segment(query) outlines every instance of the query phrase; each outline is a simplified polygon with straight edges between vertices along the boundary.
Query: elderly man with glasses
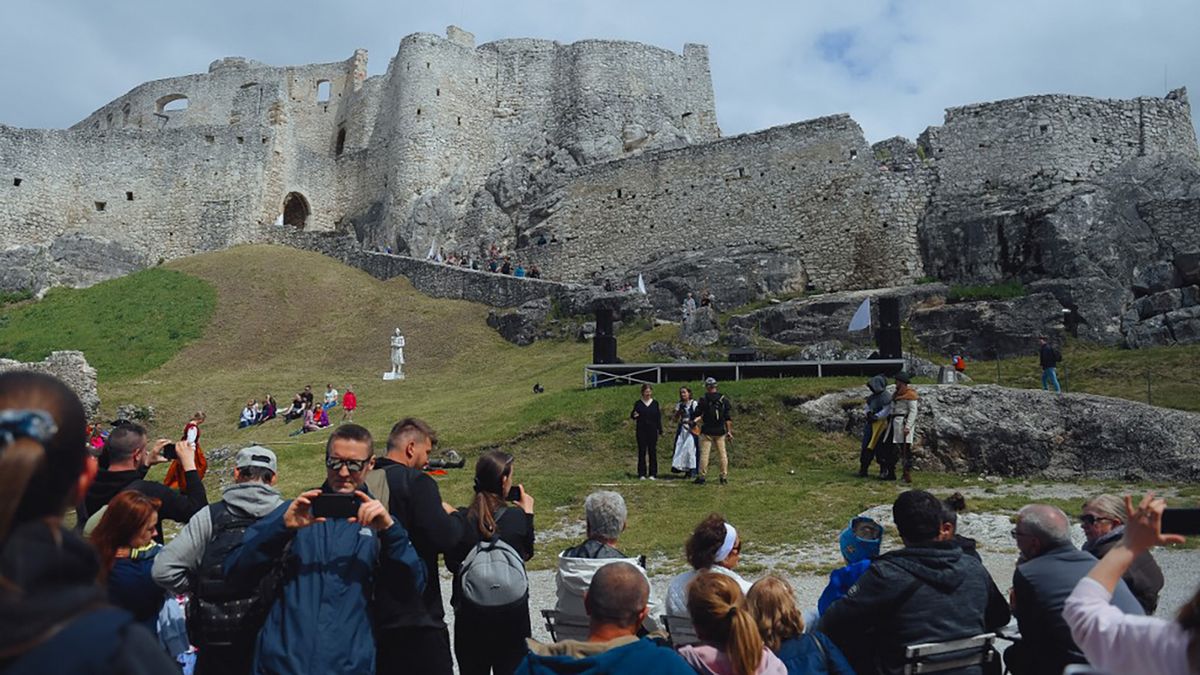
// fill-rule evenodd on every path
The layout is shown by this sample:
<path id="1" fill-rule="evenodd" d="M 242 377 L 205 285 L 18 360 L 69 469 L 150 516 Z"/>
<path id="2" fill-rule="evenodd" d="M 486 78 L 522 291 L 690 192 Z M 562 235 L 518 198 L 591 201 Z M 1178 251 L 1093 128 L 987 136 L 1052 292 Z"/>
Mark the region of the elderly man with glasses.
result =
<path id="1" fill-rule="evenodd" d="M 247 530 L 241 547 L 228 558 L 225 568 L 227 578 L 242 582 L 279 574 L 281 585 L 256 644 L 253 672 L 290 673 L 375 672 L 376 651 L 370 617 L 374 583 L 382 575 L 394 584 L 408 582 L 417 596 L 425 589 L 426 571 L 403 526 L 390 515 L 386 507 L 367 492 L 364 483 L 375 462 L 371 432 L 356 424 L 343 424 L 333 431 L 326 444 L 325 461 L 327 477 L 324 485 L 287 502 Z"/>
<path id="2" fill-rule="evenodd" d="M 1061 673 L 1067 665 L 1088 663 L 1082 652 L 1075 643 L 1062 614 L 1065 602 L 1079 580 L 1086 576 L 1095 564 L 1095 558 L 1075 547 L 1071 540 L 1069 519 L 1059 508 L 1050 505 L 1032 504 L 1020 509 L 1012 534 L 1021 555 L 1014 573 L 1011 597 L 1013 614 L 1017 620 L 1022 640 L 1006 650 L 1005 661 L 1013 675 Z M 1127 614 L 1142 614 L 1141 606 L 1122 582 L 1114 593 L 1112 603 Z"/>

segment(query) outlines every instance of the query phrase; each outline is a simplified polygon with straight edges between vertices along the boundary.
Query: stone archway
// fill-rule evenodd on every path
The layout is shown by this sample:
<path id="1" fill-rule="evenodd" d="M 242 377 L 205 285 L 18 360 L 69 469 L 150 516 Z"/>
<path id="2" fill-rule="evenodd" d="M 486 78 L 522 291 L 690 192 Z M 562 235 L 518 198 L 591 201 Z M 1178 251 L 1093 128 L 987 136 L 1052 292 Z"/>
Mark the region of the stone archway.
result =
<path id="1" fill-rule="evenodd" d="M 287 194 L 284 200 L 283 217 L 284 224 L 290 225 L 300 230 L 304 230 L 309 216 L 311 212 L 308 201 L 303 195 L 297 192 L 292 192 Z"/>

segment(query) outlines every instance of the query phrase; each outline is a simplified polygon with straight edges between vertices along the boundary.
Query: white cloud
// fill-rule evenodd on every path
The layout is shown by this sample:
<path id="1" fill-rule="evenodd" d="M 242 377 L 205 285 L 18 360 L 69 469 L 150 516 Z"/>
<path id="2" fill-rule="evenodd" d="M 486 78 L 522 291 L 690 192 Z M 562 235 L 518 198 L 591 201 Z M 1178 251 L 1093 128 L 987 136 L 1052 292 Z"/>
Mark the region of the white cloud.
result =
<path id="1" fill-rule="evenodd" d="M 849 111 L 873 141 L 898 134 L 914 138 L 926 126 L 940 123 L 944 107 L 1039 93 L 1067 93 L 1114 98 L 1165 94 L 1167 88 L 1186 85 L 1200 97 L 1200 44 L 1192 35 L 1200 24 L 1200 4 L 1190 0 L 1013 0 L 1005 3 L 964 0 L 860 0 L 837 4 L 813 1 L 757 2 L 590 0 L 448 0 L 437 5 L 379 0 L 345 3 L 332 0 L 210 0 L 198 3 L 70 0 L 61 2 L 26 2 L 5 7 L 6 35 L 0 42 L 0 122 L 19 126 L 66 127 L 143 81 L 203 71 L 213 59 L 236 54 L 279 65 L 343 60 L 359 47 L 370 49 L 372 74 L 383 72 L 403 36 L 418 31 L 441 33 L 451 22 L 475 33 L 480 42 L 513 37 L 541 37 L 567 42 L 588 38 L 630 39 L 680 51 L 684 42 L 708 43 L 720 124 L 727 134 Z"/>

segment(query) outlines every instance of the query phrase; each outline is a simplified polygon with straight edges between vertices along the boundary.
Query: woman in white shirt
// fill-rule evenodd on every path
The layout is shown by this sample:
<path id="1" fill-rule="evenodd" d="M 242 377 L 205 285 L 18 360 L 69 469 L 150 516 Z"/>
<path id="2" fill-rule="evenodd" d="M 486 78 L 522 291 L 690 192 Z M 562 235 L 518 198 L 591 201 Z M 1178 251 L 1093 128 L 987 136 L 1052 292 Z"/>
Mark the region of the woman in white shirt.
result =
<path id="1" fill-rule="evenodd" d="M 1121 542 L 1114 546 L 1077 585 L 1066 601 L 1063 614 L 1076 643 L 1092 665 L 1104 671 L 1145 675 L 1184 675 L 1200 671 L 1200 591 L 1183 607 L 1176 622 L 1154 617 L 1126 615 L 1110 603 L 1114 589 L 1136 557 L 1156 546 L 1184 542 L 1183 536 L 1161 533 L 1161 521 L 1165 502 L 1148 494 L 1135 511 L 1130 497 L 1125 497 L 1128 516 Z"/>
<path id="2" fill-rule="evenodd" d="M 713 513 L 698 524 L 685 546 L 686 557 L 694 570 L 676 576 L 670 583 L 665 603 L 666 613 L 670 616 L 689 616 L 687 605 L 687 586 L 701 571 L 715 572 L 730 577 L 741 587 L 743 594 L 749 591 L 751 583 L 742 578 L 734 569 L 739 565 L 742 542 L 736 529 L 719 514 Z"/>

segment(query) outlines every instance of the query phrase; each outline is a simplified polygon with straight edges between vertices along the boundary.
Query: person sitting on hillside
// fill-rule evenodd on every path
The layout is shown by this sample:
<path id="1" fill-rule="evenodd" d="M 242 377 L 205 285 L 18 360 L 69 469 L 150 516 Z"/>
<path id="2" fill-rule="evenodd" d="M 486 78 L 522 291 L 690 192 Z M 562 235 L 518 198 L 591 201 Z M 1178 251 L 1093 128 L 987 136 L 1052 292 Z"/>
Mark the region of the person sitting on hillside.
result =
<path id="1" fill-rule="evenodd" d="M 785 665 L 789 674 L 836 675 L 854 675 L 854 671 L 841 652 L 828 637 L 817 631 L 805 632 L 805 623 L 795 603 L 795 594 L 790 584 L 782 578 L 771 575 L 755 582 L 746 598 L 747 608 L 754 619 L 764 643 Z"/>
<path id="2" fill-rule="evenodd" d="M 252 399 L 247 401 L 246 405 L 241 414 L 238 426 L 239 429 L 251 426 L 255 423 L 258 417 L 258 413 L 256 410 L 256 402 Z"/>
<path id="3" fill-rule="evenodd" d="M 288 436 L 295 436 L 316 431 L 320 429 L 316 422 L 317 418 L 316 415 L 318 410 L 313 407 L 307 407 L 303 413 L 303 422 L 301 427 L 293 432 Z"/>
<path id="4" fill-rule="evenodd" d="M 1119 542 L 1124 531 L 1125 514 L 1123 500 L 1111 494 L 1102 494 L 1084 503 L 1080 520 L 1086 539 L 1082 549 L 1098 559 L 1102 558 Z M 1124 574 L 1123 579 L 1138 600 L 1147 615 L 1153 615 L 1157 607 L 1159 594 L 1164 584 L 1163 572 L 1148 549 L 1138 557 Z"/>
<path id="5" fill-rule="evenodd" d="M 318 406 L 313 409 L 313 422 L 318 429 L 322 429 L 330 426 L 330 422 L 328 414 L 325 408 Z"/>
<path id="6" fill-rule="evenodd" d="M 286 424 L 293 420 L 303 417 L 304 413 L 305 405 L 300 393 L 297 393 L 293 398 L 290 407 L 283 412 L 282 417 L 284 423 Z"/>
<path id="7" fill-rule="evenodd" d="M 324 400 L 322 406 L 323 410 L 327 411 L 338 405 L 339 397 L 339 392 L 333 387 L 331 383 L 327 383 L 327 388 L 324 394 Z"/>
<path id="8" fill-rule="evenodd" d="M 728 576 L 710 572 L 701 572 L 688 587 L 687 604 L 700 644 L 681 647 L 679 653 L 697 673 L 720 675 L 787 675 L 787 669 L 783 662 L 764 644 L 753 615 L 746 606 L 745 597 L 738 583 Z"/>
<path id="9" fill-rule="evenodd" d="M 949 539 L 948 528 L 943 529 L 943 503 L 926 491 L 912 490 L 900 494 L 893 504 L 893 517 L 905 548 L 887 552 L 876 559 L 846 596 L 836 602 L 822 615 L 817 629 L 827 634 L 850 660 L 857 673 L 903 673 L 906 645 L 963 639 L 998 629 L 1010 621 L 1009 605 L 982 564 L 967 555 Z"/>
<path id="10" fill-rule="evenodd" d="M 839 536 L 839 544 L 842 556 L 847 564 L 831 572 L 829 582 L 818 601 L 818 614 L 822 614 L 835 602 L 845 596 L 847 592 L 858 580 L 870 565 L 872 560 L 879 555 L 883 531 L 883 527 L 872 518 L 860 516 L 852 519 Z"/>
<path id="11" fill-rule="evenodd" d="M 586 641 L 564 640 L 549 645 L 527 639 L 529 651 L 515 670 L 516 675 L 549 675 L 583 673 L 594 675 L 639 675 L 646 673 L 669 675 L 690 675 L 694 672 L 677 653 L 646 638 L 638 639 L 637 633 L 650 614 L 648 602 L 650 587 L 643 571 L 635 565 L 622 561 L 610 561 L 596 571 L 582 601 L 589 620 L 589 633 Z"/>
<path id="12" fill-rule="evenodd" d="M 556 576 L 557 598 L 556 609 L 560 615 L 579 619 L 585 616 L 584 598 L 596 572 L 615 560 L 629 562 L 645 575 L 644 567 L 637 558 L 629 557 L 617 548 L 618 539 L 627 525 L 627 510 L 625 502 L 620 494 L 610 491 L 597 491 L 587 497 L 584 504 L 587 527 L 587 539 L 580 544 L 560 552 Z M 656 617 L 660 611 L 652 595 L 648 600 L 650 610 L 646 624 L 646 631 L 654 631 L 657 627 Z"/>
<path id="13" fill-rule="evenodd" d="M 727 576 L 734 580 L 744 593 L 749 591 L 751 584 L 734 571 L 740 561 L 741 541 L 736 529 L 718 513 L 712 513 L 699 523 L 685 545 L 686 558 L 694 570 L 679 575 L 672 579 L 668 588 L 666 602 L 666 613 L 670 616 L 688 616 L 687 586 L 702 572 L 709 571 Z"/>
<path id="14" fill-rule="evenodd" d="M 272 395 L 268 393 L 264 397 L 262 406 L 256 423 L 260 424 L 276 417 L 277 411 L 277 404 Z"/>

